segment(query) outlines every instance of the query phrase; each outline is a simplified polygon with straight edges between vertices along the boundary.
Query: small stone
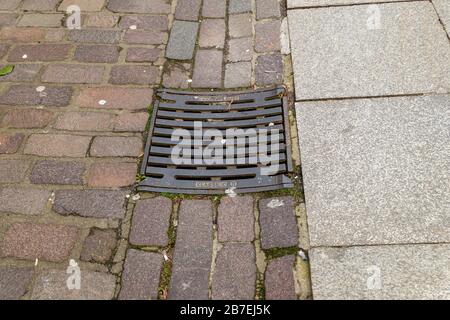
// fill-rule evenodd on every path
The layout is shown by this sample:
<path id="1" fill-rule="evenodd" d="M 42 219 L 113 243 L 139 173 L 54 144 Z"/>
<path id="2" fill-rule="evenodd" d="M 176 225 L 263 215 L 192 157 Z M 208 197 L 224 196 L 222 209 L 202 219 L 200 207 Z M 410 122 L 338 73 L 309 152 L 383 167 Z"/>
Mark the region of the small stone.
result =
<path id="1" fill-rule="evenodd" d="M 90 152 L 91 156 L 98 157 L 139 157 L 142 153 L 142 140 L 137 137 L 96 137 L 93 142 L 91 148 Z"/>
<path id="2" fill-rule="evenodd" d="M 73 90 L 71 87 L 47 87 L 44 95 L 36 91 L 36 87 L 31 85 L 20 85 L 12 85 L 0 98 L 0 104 L 19 106 L 35 106 L 42 105 L 52 107 L 62 107 L 67 106 L 70 102 Z"/>
<path id="3" fill-rule="evenodd" d="M 175 13 L 175 19 L 179 20 L 198 21 L 199 17 L 200 8 L 201 6 L 202 0 L 178 0 L 177 3 Z"/>
<path id="4" fill-rule="evenodd" d="M 167 32 L 156 30 L 126 30 L 123 40 L 129 44 L 138 44 L 155 45 L 166 44 L 168 36 Z"/>
<path id="5" fill-rule="evenodd" d="M 265 298 L 268 300 L 295 300 L 296 298 L 293 270 L 294 266 L 295 258 L 294 256 L 286 256 L 269 261 L 265 274 Z"/>
<path id="6" fill-rule="evenodd" d="M 221 87 L 222 79 L 222 65 L 223 55 L 222 51 L 212 50 L 198 50 L 196 56 L 195 64 L 194 66 L 193 81 L 192 86 L 198 88 L 216 88 Z"/>
<path id="7" fill-rule="evenodd" d="M 218 208 L 218 229 L 219 241 L 223 242 L 227 241 L 242 242 L 252 242 L 254 239 L 254 223 L 253 200 L 252 196 L 247 196 L 243 197 L 223 197 Z"/>
<path id="8" fill-rule="evenodd" d="M 252 38 L 239 38 L 237 39 L 230 39 L 228 43 L 229 43 L 228 56 L 228 61 L 233 62 L 248 61 L 252 61 L 253 49 Z"/>
<path id="9" fill-rule="evenodd" d="M 170 59 L 185 60 L 192 59 L 194 51 L 196 41 L 199 25 L 197 22 L 179 21 L 175 20 L 172 27 L 169 40 L 167 45 L 166 52 L 166 57 Z"/>
<path id="10" fill-rule="evenodd" d="M 0 133 L 0 154 L 11 154 L 17 152 L 23 140 L 24 136 L 23 134 L 17 133 Z"/>
<path id="11" fill-rule="evenodd" d="M 138 113 L 126 113 L 118 115 L 114 122 L 114 131 L 119 132 L 144 132 L 148 121 L 149 113 L 140 112 Z"/>
<path id="12" fill-rule="evenodd" d="M 162 265 L 162 257 L 160 254 L 156 253 L 141 251 L 130 249 L 127 253 L 122 276 L 122 287 L 119 296 L 119 300 L 156 300 L 158 293 L 158 287 Z"/>
<path id="13" fill-rule="evenodd" d="M 53 113 L 49 111 L 45 110 L 31 109 L 25 109 L 21 110 L 11 110 L 7 112 L 4 116 L 2 120 L 2 127 L 7 128 L 43 128 L 47 126 L 52 119 Z"/>
<path id="14" fill-rule="evenodd" d="M 106 87 L 99 87 L 95 88 L 85 88 L 81 90 L 81 92 L 77 98 L 76 103 L 78 106 L 92 108 L 106 107 L 110 109 L 130 109 L 134 110 L 145 109 L 152 103 L 153 90 L 146 88 L 128 88 Z"/>
<path id="15" fill-rule="evenodd" d="M 125 192 L 112 190 L 59 190 L 55 192 L 56 196 L 55 201 L 53 206 L 53 210 L 58 213 L 64 215 L 71 215 L 73 214 L 86 217 L 103 218 L 115 218 L 120 219 L 124 217 L 125 211 Z"/>
<path id="16" fill-rule="evenodd" d="M 212 300 L 249 300 L 254 299 L 255 295 L 256 273 L 255 250 L 252 244 L 227 243 L 218 253 L 215 271 L 212 280 Z"/>
<path id="17" fill-rule="evenodd" d="M 84 30 L 70 30 L 69 35 L 69 40 L 74 42 L 87 43 L 112 44 L 114 44 L 119 42 L 121 35 L 119 31 L 110 30 L 90 29 L 86 29 Z"/>
<path id="18" fill-rule="evenodd" d="M 112 275 L 107 273 L 85 270 L 82 267 L 81 272 L 81 286 L 80 290 L 69 290 L 67 284 L 68 275 L 65 270 L 43 270 L 37 277 L 31 295 L 31 300 L 111 300 L 114 296 L 116 282 L 116 278 Z"/>
<path id="19" fill-rule="evenodd" d="M 229 33 L 231 38 L 250 37 L 251 37 L 253 33 L 252 22 L 252 18 L 251 14 L 239 14 L 237 15 L 233 15 L 229 16 Z"/>
<path id="20" fill-rule="evenodd" d="M 24 154 L 52 157 L 85 157 L 92 137 L 86 136 L 82 136 L 50 134 L 32 134 L 25 145 Z"/>
<path id="21" fill-rule="evenodd" d="M 119 27 L 123 29 L 128 29 L 151 30 L 168 31 L 168 16 L 122 16 L 120 22 Z M 134 26 L 134 28 L 130 27 Z"/>
<path id="22" fill-rule="evenodd" d="M 206 19 L 201 22 L 199 42 L 200 47 L 207 47 L 224 48 L 225 36 L 225 20 L 221 19 Z"/>
<path id="23" fill-rule="evenodd" d="M 230 0 L 229 5 L 229 13 L 233 14 L 236 13 L 250 12 L 252 10 L 251 7 L 251 1 L 249 0 Z"/>
<path id="24" fill-rule="evenodd" d="M 270 54 L 266 55 L 258 56 L 256 64 L 255 71 L 256 85 L 268 85 L 281 84 L 283 80 L 283 62 L 281 54 Z"/>
<path id="25" fill-rule="evenodd" d="M 47 66 L 41 78 L 42 82 L 69 83 L 84 83 L 89 84 L 94 83 L 98 83 L 102 82 L 103 76 L 105 69 L 103 66 L 92 66 L 76 64 L 54 64 Z"/>
<path id="26" fill-rule="evenodd" d="M 172 203 L 169 199 L 162 197 L 147 199 L 138 201 L 134 211 L 131 232 L 129 238 L 130 243 L 135 245 L 156 246 L 166 246 L 168 243 L 168 236 L 167 234 L 170 223 L 170 219 L 172 210 Z"/>
<path id="27" fill-rule="evenodd" d="M 157 48 L 146 48 L 132 47 L 128 49 L 126 59 L 127 62 L 154 62 L 158 60 L 158 59 L 162 54 L 161 55 L 162 50 Z"/>
<path id="28" fill-rule="evenodd" d="M 95 163 L 89 168 L 87 179 L 87 183 L 90 187 L 99 188 L 99 187 L 114 188 L 124 187 L 132 185 L 136 181 L 137 163 Z"/>
<path id="29" fill-rule="evenodd" d="M 112 229 L 105 230 L 92 228 L 89 235 L 84 242 L 83 247 L 81 254 L 81 260 L 89 262 L 93 262 L 104 263 L 108 262 L 112 258 L 113 252 L 117 244 L 117 238 L 116 231 Z"/>
<path id="30" fill-rule="evenodd" d="M 76 48 L 74 56 L 75 60 L 80 62 L 101 63 L 114 63 L 118 61 L 119 53 L 120 52 L 119 47 L 115 46 L 105 45 L 81 45 Z"/>
<path id="31" fill-rule="evenodd" d="M 78 229 L 71 226 L 48 224 L 16 223 L 9 227 L 5 234 L 0 248 L 1 256 L 6 257 L 14 257 L 20 259 L 32 260 L 33 261 L 37 258 L 41 260 L 56 262 L 60 262 L 68 257 L 71 249 L 73 248 L 78 237 Z"/>
<path id="32" fill-rule="evenodd" d="M 131 65 L 121 65 L 119 66 L 113 66 L 111 72 L 111 76 L 109 82 L 113 84 L 139 84 L 143 85 L 156 84 L 159 82 L 159 70 L 155 66 Z"/>
<path id="33" fill-rule="evenodd" d="M 50 191 L 46 190 L 34 189 L 25 188 L 4 188 L 0 189 L 0 211 L 7 213 L 15 213 L 29 215 L 36 215 L 41 214 L 43 210 L 47 203 L 50 196 Z"/>
<path id="34" fill-rule="evenodd" d="M 260 212 L 261 238 L 261 245 L 263 249 L 291 247 L 298 245 L 298 233 L 295 214 L 294 203 L 292 197 L 275 198 L 281 201 L 282 205 L 276 206 L 268 206 L 275 199 L 264 199 L 260 200 L 259 208 Z"/>
<path id="35" fill-rule="evenodd" d="M 57 161 L 51 160 L 44 160 L 42 161 L 38 161 L 33 167 L 30 177 L 30 181 L 34 184 L 47 184 L 70 185 L 83 185 L 83 175 L 85 171 L 85 165 L 80 162 Z"/>
<path id="36" fill-rule="evenodd" d="M 59 61 L 64 60 L 68 57 L 69 51 L 71 48 L 71 44 L 38 44 L 36 45 L 19 45 L 12 49 L 8 57 L 8 61 L 15 62 L 19 62 L 26 58 L 28 62 L 29 61 Z"/>
<path id="37" fill-rule="evenodd" d="M 238 62 L 236 63 L 231 63 L 226 65 L 225 72 L 225 88 L 229 88 L 248 87 L 251 85 L 251 81 L 252 69 L 251 62 Z"/>
<path id="38" fill-rule="evenodd" d="M 31 283 L 33 275 L 33 268 L 18 267 L 0 266 L 0 275 L 1 273 L 0 282 L 0 300 L 19 300 L 28 290 L 28 288 Z"/>

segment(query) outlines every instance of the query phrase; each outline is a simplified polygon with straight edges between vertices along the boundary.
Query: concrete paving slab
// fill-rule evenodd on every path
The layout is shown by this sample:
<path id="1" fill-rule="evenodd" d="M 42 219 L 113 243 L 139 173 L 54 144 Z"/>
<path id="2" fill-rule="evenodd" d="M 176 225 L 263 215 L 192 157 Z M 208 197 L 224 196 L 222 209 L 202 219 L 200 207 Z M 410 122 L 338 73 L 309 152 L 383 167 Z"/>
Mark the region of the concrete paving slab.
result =
<path id="1" fill-rule="evenodd" d="M 288 8 L 294 8 L 317 7 L 325 6 L 342 5 L 350 5 L 363 4 L 374 3 L 393 2 L 398 1 L 396 2 L 409 1 L 411 0 L 287 0 L 287 4 Z M 420 1 L 422 0 L 417 0 Z"/>
<path id="2" fill-rule="evenodd" d="M 315 300 L 333 299 L 450 299 L 450 272 L 448 267 L 450 263 L 450 245 L 446 244 L 438 245 L 408 245 L 337 248 L 317 248 L 310 251 L 312 285 L 313 295 Z"/>
<path id="3" fill-rule="evenodd" d="M 380 4 L 376 6 L 365 5 L 289 10 L 288 15 L 294 68 L 296 95 L 297 100 L 305 100 L 350 97 L 364 97 L 426 93 L 450 93 L 450 43 L 431 2 L 400 2 Z"/>
<path id="4" fill-rule="evenodd" d="M 442 22 L 450 38 L 450 1 L 446 0 L 433 0 L 432 2 L 434 5 L 441 21 L 443 21 Z"/>
<path id="5" fill-rule="evenodd" d="M 340 246 L 351 245 L 450 242 L 450 235 L 450 95 L 365 99 L 296 103 L 301 155 L 311 246 Z"/>

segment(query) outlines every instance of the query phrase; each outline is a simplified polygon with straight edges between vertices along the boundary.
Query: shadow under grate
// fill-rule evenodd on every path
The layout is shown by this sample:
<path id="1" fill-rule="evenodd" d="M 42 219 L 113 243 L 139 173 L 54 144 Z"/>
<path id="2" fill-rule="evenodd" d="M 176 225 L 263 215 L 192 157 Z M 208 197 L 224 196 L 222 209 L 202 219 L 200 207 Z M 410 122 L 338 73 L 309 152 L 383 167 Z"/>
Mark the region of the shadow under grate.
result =
<path id="1" fill-rule="evenodd" d="M 157 95 L 160 99 L 155 102 L 141 172 L 145 179 L 138 184 L 138 191 L 164 192 L 192 194 L 211 194 L 259 192 L 291 187 L 294 185 L 286 174 L 292 171 L 287 103 L 287 98 L 283 97 L 284 88 L 278 87 L 274 89 L 239 92 L 187 92 L 164 89 L 158 90 Z"/>

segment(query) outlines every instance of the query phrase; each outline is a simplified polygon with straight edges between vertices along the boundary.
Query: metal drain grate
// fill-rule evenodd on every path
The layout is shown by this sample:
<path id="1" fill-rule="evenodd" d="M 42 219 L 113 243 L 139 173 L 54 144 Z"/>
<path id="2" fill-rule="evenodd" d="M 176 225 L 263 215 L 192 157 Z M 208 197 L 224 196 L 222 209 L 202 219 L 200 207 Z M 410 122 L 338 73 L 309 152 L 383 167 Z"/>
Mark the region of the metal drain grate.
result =
<path id="1" fill-rule="evenodd" d="M 155 103 L 141 173 L 145 178 L 138 186 L 139 191 L 164 192 L 194 194 L 212 194 L 256 192 L 292 187 L 292 183 L 286 174 L 292 170 L 287 104 L 287 98 L 283 96 L 284 88 L 280 87 L 274 89 L 245 92 L 210 93 L 186 92 L 163 89 L 156 92 L 160 100 Z"/>

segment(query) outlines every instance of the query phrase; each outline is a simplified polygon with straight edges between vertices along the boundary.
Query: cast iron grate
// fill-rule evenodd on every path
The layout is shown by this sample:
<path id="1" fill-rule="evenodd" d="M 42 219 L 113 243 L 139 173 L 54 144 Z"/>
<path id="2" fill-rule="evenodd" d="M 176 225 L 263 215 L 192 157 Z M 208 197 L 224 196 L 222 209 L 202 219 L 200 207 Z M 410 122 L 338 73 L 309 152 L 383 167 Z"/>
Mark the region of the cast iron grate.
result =
<path id="1" fill-rule="evenodd" d="M 242 92 L 187 92 L 162 89 L 157 92 L 159 99 L 154 106 L 149 134 L 145 150 L 141 173 L 146 178 L 138 184 L 138 191 L 145 191 L 196 194 L 212 194 L 257 192 L 292 187 L 292 182 L 287 175 L 292 169 L 287 103 L 283 86 L 271 89 Z M 267 149 L 261 147 L 265 131 L 267 135 Z M 228 134 L 234 130 L 234 135 Z"/>

